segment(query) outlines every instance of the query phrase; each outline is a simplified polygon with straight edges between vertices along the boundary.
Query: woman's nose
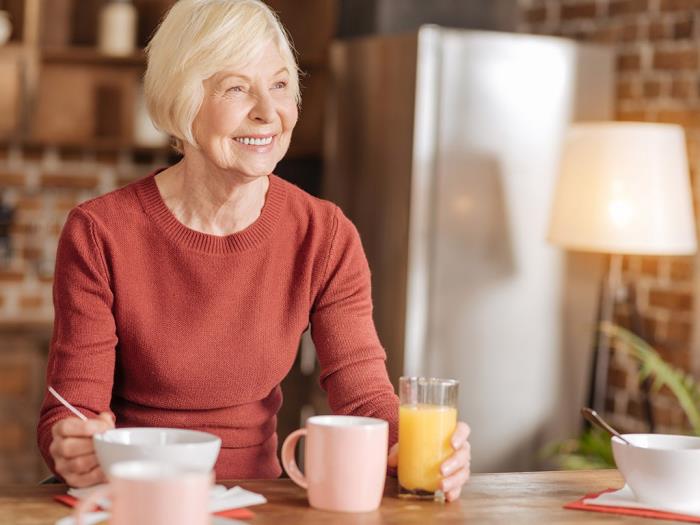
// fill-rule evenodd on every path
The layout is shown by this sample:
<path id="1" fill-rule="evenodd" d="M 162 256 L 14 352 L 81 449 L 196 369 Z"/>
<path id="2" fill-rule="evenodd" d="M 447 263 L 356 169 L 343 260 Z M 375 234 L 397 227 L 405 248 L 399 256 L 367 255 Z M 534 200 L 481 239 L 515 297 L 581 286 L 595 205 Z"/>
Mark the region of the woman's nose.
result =
<path id="1" fill-rule="evenodd" d="M 256 97 L 256 102 L 251 110 L 250 115 L 251 119 L 263 122 L 269 122 L 273 120 L 275 115 L 274 105 L 271 96 L 267 93 L 262 93 Z"/>

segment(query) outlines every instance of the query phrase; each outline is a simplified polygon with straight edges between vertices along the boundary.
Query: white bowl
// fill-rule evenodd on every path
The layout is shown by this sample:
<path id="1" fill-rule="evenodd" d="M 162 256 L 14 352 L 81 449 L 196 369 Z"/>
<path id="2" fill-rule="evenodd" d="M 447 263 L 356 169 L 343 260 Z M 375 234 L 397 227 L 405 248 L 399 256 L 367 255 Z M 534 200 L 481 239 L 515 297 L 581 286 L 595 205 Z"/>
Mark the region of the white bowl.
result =
<path id="1" fill-rule="evenodd" d="M 139 427 L 114 429 L 92 436 L 97 457 L 103 471 L 107 472 L 113 464 L 123 461 L 147 459 L 171 464 L 192 469 L 207 471 L 212 470 L 218 456 L 221 444 L 221 438 L 209 433 L 184 429 Z"/>
<path id="2" fill-rule="evenodd" d="M 613 455 L 618 469 L 635 495 L 638 501 L 656 506 L 678 509 L 697 510 L 700 505 L 700 437 L 657 434 L 625 434 L 622 436 L 632 444 L 627 445 L 616 437 L 612 438 Z"/>

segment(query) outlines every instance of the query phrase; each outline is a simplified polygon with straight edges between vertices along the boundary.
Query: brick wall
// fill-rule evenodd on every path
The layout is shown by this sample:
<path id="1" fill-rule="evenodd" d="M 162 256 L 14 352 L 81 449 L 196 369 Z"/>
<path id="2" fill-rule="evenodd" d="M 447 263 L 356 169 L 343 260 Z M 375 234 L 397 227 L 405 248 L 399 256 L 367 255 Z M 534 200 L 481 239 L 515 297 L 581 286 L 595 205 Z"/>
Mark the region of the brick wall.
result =
<path id="1" fill-rule="evenodd" d="M 14 210 L 14 217 L 10 227 L 10 251 L 0 250 L 0 483 L 35 483 L 47 475 L 48 471 L 36 449 L 35 431 L 40 405 L 44 391 L 45 366 L 53 319 L 52 286 L 57 240 L 69 210 L 83 201 L 123 185 L 167 163 L 167 153 L 146 150 L 115 152 L 100 152 L 75 148 L 36 147 L 0 145 L 0 204 Z"/>
<path id="2" fill-rule="evenodd" d="M 53 319 L 51 291 L 57 239 L 69 210 L 82 201 L 107 192 L 149 172 L 157 166 L 166 166 L 167 159 L 164 153 L 155 154 L 149 151 L 99 152 L 77 149 L 0 146 L 0 202 L 15 210 L 10 232 L 10 254 L 4 254 L 0 263 L 0 322 L 26 321 L 51 323 Z"/>
<path id="3" fill-rule="evenodd" d="M 26 327 L 11 329 L 4 327 L 0 335 L 0 483 L 35 483 L 49 474 L 48 470 L 39 456 L 36 447 L 35 431 L 37 423 L 39 407 L 44 394 L 44 386 L 46 351 L 50 334 L 50 326 L 34 326 L 31 331 L 27 331 Z"/>
<path id="4" fill-rule="evenodd" d="M 685 127 L 693 185 L 696 189 L 700 155 L 700 0 L 518 0 L 520 11 L 519 32 L 560 36 L 582 41 L 611 45 L 617 54 L 617 83 L 616 116 L 618 120 L 677 123 Z M 625 257 L 625 278 L 636 281 L 640 309 L 646 337 L 668 361 L 687 370 L 697 370 L 697 358 L 692 349 L 694 266 L 693 258 Z M 608 416 L 617 426 L 628 431 L 643 431 L 647 429 L 643 419 L 635 363 L 621 355 L 614 355 L 611 366 L 607 404 Z M 687 423 L 675 400 L 666 391 L 654 396 L 653 406 L 659 432 L 685 429 Z M 621 308 L 617 310 L 618 319 L 625 321 L 627 313 Z"/>

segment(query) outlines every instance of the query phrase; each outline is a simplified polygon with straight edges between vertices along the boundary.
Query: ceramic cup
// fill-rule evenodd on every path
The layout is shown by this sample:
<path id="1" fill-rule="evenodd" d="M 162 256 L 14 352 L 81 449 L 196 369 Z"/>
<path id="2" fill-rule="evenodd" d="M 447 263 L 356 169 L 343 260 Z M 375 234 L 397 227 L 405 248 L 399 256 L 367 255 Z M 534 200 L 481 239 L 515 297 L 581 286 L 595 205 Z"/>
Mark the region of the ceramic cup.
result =
<path id="1" fill-rule="evenodd" d="M 108 472 L 108 485 L 98 488 L 78 504 L 75 510 L 76 524 L 83 525 L 83 514 L 105 498 L 109 499 L 110 525 L 209 525 L 210 517 L 208 505 L 210 488 L 213 482 L 213 473 L 181 467 L 171 464 L 159 462 L 138 460 L 116 463 L 111 466 Z"/>
<path id="2" fill-rule="evenodd" d="M 318 509 L 345 512 L 369 512 L 377 509 L 381 502 L 385 482 L 388 445 L 388 423 L 380 419 L 350 416 L 315 416 L 308 419 L 305 428 L 297 430 L 288 436 L 283 445 L 281 455 L 284 468 L 292 480 L 307 491 L 310 505 Z M 305 435 L 305 474 L 301 473 L 294 459 L 296 446 L 299 439 Z"/>

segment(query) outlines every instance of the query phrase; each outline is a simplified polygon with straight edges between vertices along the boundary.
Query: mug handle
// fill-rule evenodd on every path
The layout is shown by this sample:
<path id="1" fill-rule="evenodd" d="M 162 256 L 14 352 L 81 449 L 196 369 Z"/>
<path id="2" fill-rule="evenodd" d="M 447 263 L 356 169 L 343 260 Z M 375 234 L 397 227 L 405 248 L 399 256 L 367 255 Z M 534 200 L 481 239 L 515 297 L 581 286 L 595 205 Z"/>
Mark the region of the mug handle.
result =
<path id="1" fill-rule="evenodd" d="M 101 487 L 92 492 L 85 498 L 80 500 L 76 506 L 74 512 L 74 517 L 76 525 L 84 525 L 84 519 L 83 514 L 90 511 L 93 508 L 98 506 L 98 503 L 102 498 L 111 496 L 111 488 L 109 485 Z"/>
<path id="2" fill-rule="evenodd" d="M 305 489 L 308 489 L 308 482 L 296 464 L 295 455 L 296 446 L 301 437 L 307 436 L 307 429 L 303 428 L 295 431 L 288 436 L 285 440 L 282 447 L 281 454 L 282 462 L 284 469 L 290 477 L 296 484 Z"/>

